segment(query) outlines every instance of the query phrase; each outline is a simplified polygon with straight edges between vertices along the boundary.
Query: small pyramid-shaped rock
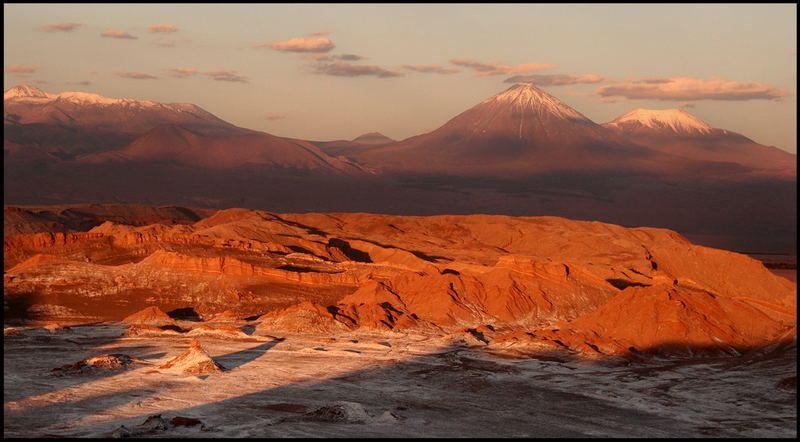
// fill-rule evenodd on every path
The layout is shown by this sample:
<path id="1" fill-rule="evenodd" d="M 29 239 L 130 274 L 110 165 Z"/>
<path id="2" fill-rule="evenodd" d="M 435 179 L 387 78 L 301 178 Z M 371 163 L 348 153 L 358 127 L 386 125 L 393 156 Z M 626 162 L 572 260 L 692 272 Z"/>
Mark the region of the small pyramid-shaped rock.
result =
<path id="1" fill-rule="evenodd" d="M 163 369 L 179 370 L 187 373 L 196 374 L 209 374 L 221 372 L 226 369 L 212 359 L 201 346 L 197 339 L 193 339 L 189 349 L 180 355 L 170 360 L 158 368 Z"/>
<path id="2" fill-rule="evenodd" d="M 169 316 L 156 306 L 150 306 L 131 315 L 121 320 L 126 323 L 137 324 L 160 325 L 170 325 L 175 324 L 175 321 Z"/>

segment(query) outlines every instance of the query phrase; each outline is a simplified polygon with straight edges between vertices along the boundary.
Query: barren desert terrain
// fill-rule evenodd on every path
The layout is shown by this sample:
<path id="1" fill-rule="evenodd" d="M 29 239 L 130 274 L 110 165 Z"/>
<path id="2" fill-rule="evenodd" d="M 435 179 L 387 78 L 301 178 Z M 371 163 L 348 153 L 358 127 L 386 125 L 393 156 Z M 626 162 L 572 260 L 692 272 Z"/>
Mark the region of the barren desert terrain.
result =
<path id="1" fill-rule="evenodd" d="M 695 245 L 674 231 L 551 218 L 482 215 L 417 217 L 336 213 L 282 214 L 243 209 L 212 211 L 176 207 L 96 206 L 6 208 L 4 248 L 4 436 L 9 437 L 411 437 L 416 436 L 493 437 L 790 437 L 796 435 L 796 285 L 752 257 Z"/>

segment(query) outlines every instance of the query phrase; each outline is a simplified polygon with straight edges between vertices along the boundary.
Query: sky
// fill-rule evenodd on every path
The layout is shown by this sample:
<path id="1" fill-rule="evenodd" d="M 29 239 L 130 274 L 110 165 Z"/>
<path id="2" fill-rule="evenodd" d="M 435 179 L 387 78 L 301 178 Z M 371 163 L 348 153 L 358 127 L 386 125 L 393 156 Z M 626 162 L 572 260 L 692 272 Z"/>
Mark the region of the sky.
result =
<path id="1" fill-rule="evenodd" d="M 793 4 L 246 4 L 4 4 L 4 90 L 24 82 L 51 93 L 80 90 L 110 97 L 196 104 L 230 123 L 276 135 L 313 140 L 351 139 L 375 131 L 398 140 L 430 131 L 462 112 L 519 81 L 532 81 L 597 123 L 605 123 L 633 109 L 682 109 L 716 127 L 740 133 L 758 142 L 796 153 L 797 11 Z"/>

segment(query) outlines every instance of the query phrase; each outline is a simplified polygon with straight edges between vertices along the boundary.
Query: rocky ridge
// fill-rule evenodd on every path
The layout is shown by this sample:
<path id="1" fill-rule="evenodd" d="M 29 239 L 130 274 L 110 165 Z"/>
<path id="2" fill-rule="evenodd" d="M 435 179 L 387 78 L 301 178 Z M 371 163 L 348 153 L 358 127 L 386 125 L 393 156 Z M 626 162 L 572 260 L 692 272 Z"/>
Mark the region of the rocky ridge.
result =
<path id="1" fill-rule="evenodd" d="M 465 330 L 491 330 L 472 340 L 498 347 L 549 348 L 597 356 L 673 353 L 687 355 L 710 353 L 732 354 L 793 336 L 796 284 L 771 273 L 758 261 L 736 253 L 693 245 L 674 231 L 650 228 L 628 228 L 596 222 L 574 221 L 556 217 L 456 216 L 412 217 L 358 214 L 279 214 L 230 208 L 191 224 L 135 226 L 107 222 L 85 233 L 14 235 L 4 240 L 5 290 L 11 300 L 21 300 L 30 293 L 53 299 L 106 299 L 125 317 L 134 306 L 151 305 L 150 311 L 124 318 L 130 324 L 170 325 L 169 309 L 191 310 L 204 318 L 257 316 L 258 332 L 336 333 L 353 331 L 436 334 L 460 333 Z M 84 308 L 78 303 L 66 306 L 79 312 Z M 213 329 L 195 333 L 221 334 Z"/>

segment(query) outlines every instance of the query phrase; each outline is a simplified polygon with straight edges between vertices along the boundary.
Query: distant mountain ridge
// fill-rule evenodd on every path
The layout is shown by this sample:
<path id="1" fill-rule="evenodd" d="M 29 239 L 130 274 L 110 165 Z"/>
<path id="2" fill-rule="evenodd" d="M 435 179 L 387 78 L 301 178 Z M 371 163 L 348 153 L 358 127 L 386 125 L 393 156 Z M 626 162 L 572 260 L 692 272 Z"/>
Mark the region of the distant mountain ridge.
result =
<path id="1" fill-rule="evenodd" d="M 521 216 L 551 215 L 637 226 L 667 227 L 702 239 L 700 243 L 739 250 L 791 250 L 796 247 L 796 155 L 756 143 L 734 132 L 717 129 L 685 112 L 638 110 L 601 125 L 534 85 L 521 83 L 488 98 L 430 132 L 394 142 L 374 132 L 349 140 L 322 142 L 276 136 L 234 126 L 193 105 L 165 105 L 153 102 L 109 98 L 87 93 L 49 94 L 28 85 L 6 91 L 4 131 L 4 197 L 6 204 L 25 205 L 107 203 L 225 208 L 234 206 L 290 212 L 362 212 L 413 215 L 466 214 L 482 213 Z"/>
<path id="2" fill-rule="evenodd" d="M 796 173 L 795 156 L 773 147 L 762 146 L 736 133 L 714 128 L 690 114 L 679 109 L 663 110 L 636 109 L 606 124 L 597 124 L 570 106 L 531 83 L 519 83 L 463 112 L 433 131 L 394 143 L 366 148 L 341 150 L 359 162 L 392 173 L 421 173 L 463 175 L 498 176 L 575 172 L 641 172 L 660 175 L 669 175 L 717 170 L 721 173 L 752 170 L 783 175 Z M 699 147 L 680 146 L 689 138 L 690 143 L 705 143 Z"/>
<path id="3" fill-rule="evenodd" d="M 195 131 L 211 135 L 228 135 L 254 132 L 229 123 L 193 104 L 179 103 L 167 104 L 141 100 L 108 98 L 97 94 L 81 92 L 66 92 L 51 94 L 29 85 L 20 85 L 4 92 L 4 140 L 19 145 L 30 146 L 29 150 L 41 152 L 34 155 L 37 159 L 47 155 L 68 160 L 83 154 L 113 150 L 130 143 L 133 139 L 162 124 L 178 124 Z M 29 157 L 33 154 L 26 152 Z"/>

